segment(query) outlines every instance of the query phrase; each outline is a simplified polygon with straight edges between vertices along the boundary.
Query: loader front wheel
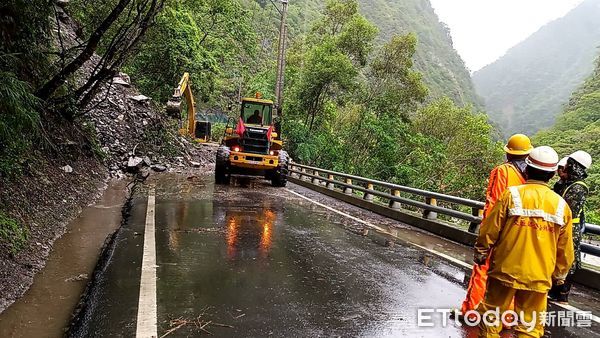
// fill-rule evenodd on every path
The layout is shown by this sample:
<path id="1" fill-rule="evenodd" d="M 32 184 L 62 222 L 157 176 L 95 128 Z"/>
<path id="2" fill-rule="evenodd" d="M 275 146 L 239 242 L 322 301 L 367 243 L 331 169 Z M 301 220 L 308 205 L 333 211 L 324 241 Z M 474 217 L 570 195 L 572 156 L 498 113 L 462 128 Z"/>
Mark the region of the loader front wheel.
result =
<path id="1" fill-rule="evenodd" d="M 221 185 L 226 185 L 230 184 L 231 177 L 229 167 L 229 156 L 230 150 L 226 147 L 223 146 L 218 148 L 216 156 L 215 169 L 215 183 Z"/>
<path id="2" fill-rule="evenodd" d="M 284 151 L 280 151 L 279 156 L 279 162 L 277 168 L 272 172 L 271 179 L 272 186 L 277 187 L 285 187 L 287 183 L 288 172 L 289 170 L 289 155 Z"/>

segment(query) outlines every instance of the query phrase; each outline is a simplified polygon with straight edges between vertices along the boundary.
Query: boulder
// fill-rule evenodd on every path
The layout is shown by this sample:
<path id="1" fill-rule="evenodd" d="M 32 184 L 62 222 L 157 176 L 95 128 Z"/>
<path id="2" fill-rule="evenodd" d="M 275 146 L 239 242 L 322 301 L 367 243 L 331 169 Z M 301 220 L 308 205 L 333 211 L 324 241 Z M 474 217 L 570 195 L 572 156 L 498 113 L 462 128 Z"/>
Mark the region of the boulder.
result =
<path id="1" fill-rule="evenodd" d="M 60 169 L 67 173 L 71 173 L 73 172 L 73 168 L 69 165 L 66 165 L 60 168 Z"/>
<path id="2" fill-rule="evenodd" d="M 139 94 L 141 95 L 132 96 L 128 96 L 128 98 L 137 102 L 147 102 L 151 100 L 152 99 L 144 95 Z"/>
<path id="3" fill-rule="evenodd" d="M 131 85 L 130 78 L 127 74 L 123 73 L 119 73 L 119 74 L 113 77 L 112 83 L 122 85 L 128 87 Z"/>
<path id="4" fill-rule="evenodd" d="M 136 157 L 132 156 L 131 158 L 130 156 L 127 162 L 127 170 L 131 172 L 136 172 L 142 167 L 143 163 L 143 159 L 139 157 Z"/>
<path id="5" fill-rule="evenodd" d="M 151 167 L 151 169 L 157 172 L 163 172 L 167 170 L 166 166 L 159 164 L 153 164 Z"/>

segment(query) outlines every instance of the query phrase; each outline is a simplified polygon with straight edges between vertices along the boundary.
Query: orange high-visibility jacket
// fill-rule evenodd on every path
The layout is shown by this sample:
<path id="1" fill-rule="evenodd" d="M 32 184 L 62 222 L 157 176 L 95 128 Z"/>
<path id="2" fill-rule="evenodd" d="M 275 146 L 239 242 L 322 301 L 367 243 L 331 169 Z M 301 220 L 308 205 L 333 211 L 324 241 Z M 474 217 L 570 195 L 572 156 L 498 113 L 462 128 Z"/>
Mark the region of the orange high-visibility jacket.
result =
<path id="1" fill-rule="evenodd" d="M 511 163 L 508 162 L 496 167 L 491 171 L 488 186 L 486 193 L 486 200 L 484 210 L 484 218 L 488 215 L 493 206 L 503 193 L 508 187 L 520 185 L 525 183 L 525 179 L 517 168 Z"/>
<path id="2" fill-rule="evenodd" d="M 546 292 L 551 288 L 553 280 L 565 280 L 574 258 L 574 252 L 572 236 L 572 218 L 571 211 L 564 199 L 550 189 L 544 182 L 528 181 L 526 184 L 510 188 L 504 192 L 483 222 L 475 247 L 476 252 L 484 256 L 491 254 L 489 277 L 498 280 L 508 287 L 539 292 Z"/>
<path id="3" fill-rule="evenodd" d="M 525 183 L 525 180 L 518 169 L 512 164 L 508 162 L 496 167 L 491 171 L 486 195 L 486 201 L 484 209 L 484 219 L 487 217 L 493 206 L 505 190 L 512 186 L 517 186 Z M 466 297 L 461 306 L 461 312 L 465 313 L 470 310 L 475 310 L 484 297 L 486 291 L 487 275 L 489 267 L 489 259 L 485 264 L 479 265 L 474 265 L 470 280 L 469 281 Z"/>

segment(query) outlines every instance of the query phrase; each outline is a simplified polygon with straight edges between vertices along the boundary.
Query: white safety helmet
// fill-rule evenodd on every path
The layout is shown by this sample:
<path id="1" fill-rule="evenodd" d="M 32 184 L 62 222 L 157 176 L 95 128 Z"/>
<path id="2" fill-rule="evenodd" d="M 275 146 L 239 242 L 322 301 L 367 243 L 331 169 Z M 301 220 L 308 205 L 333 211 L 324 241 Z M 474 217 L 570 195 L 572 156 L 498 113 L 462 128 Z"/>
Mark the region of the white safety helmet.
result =
<path id="1" fill-rule="evenodd" d="M 574 160 L 583 166 L 587 169 L 591 168 L 592 162 L 592 158 L 590 154 L 584 151 L 579 150 L 568 156 L 572 159 Z"/>
<path id="2" fill-rule="evenodd" d="M 563 157 L 558 163 L 558 166 L 563 168 L 566 167 L 567 163 L 569 157 L 567 156 Z"/>
<path id="3" fill-rule="evenodd" d="M 528 166 L 544 171 L 550 172 L 554 172 L 558 169 L 558 165 L 559 159 L 558 155 L 554 149 L 548 146 L 539 146 L 541 147 L 534 148 L 526 159 L 525 161 Z"/>

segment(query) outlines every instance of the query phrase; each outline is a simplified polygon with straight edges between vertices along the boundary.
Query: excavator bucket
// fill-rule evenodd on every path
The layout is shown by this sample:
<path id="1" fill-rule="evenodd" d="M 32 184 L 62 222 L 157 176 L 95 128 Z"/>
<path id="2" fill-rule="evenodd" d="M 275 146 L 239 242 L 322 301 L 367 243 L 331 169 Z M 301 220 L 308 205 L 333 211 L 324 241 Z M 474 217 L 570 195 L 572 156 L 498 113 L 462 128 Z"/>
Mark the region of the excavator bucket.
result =
<path id="1" fill-rule="evenodd" d="M 168 101 L 166 107 L 166 111 L 168 115 L 169 116 L 173 118 L 180 118 L 181 116 L 181 98 L 174 97 Z"/>

